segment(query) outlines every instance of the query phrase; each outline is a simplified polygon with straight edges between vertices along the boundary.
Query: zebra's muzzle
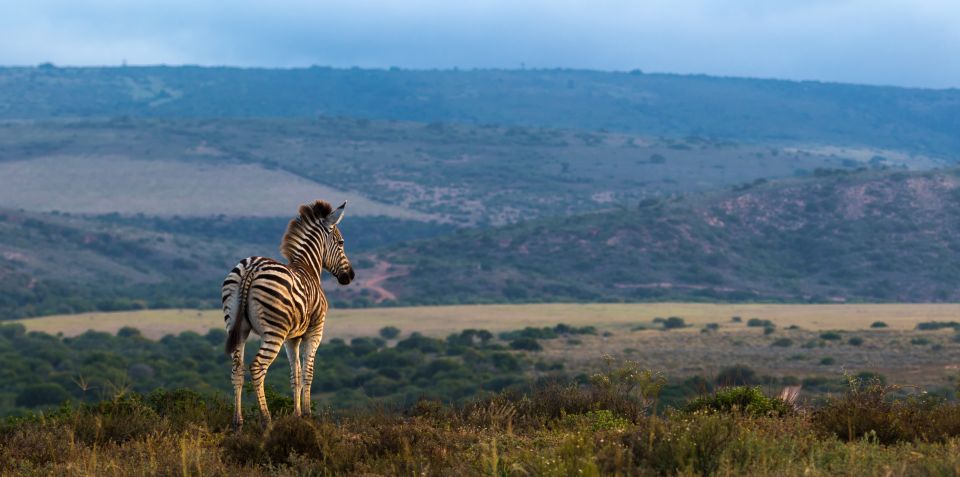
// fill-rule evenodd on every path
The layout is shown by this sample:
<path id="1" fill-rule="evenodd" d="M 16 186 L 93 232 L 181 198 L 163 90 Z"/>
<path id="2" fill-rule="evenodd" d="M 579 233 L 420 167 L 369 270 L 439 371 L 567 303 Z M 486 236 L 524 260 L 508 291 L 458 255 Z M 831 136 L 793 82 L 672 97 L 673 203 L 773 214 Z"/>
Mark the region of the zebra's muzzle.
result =
<path id="1" fill-rule="evenodd" d="M 352 267 L 337 276 L 338 282 L 342 285 L 346 285 L 350 283 L 355 277 L 355 273 Z"/>

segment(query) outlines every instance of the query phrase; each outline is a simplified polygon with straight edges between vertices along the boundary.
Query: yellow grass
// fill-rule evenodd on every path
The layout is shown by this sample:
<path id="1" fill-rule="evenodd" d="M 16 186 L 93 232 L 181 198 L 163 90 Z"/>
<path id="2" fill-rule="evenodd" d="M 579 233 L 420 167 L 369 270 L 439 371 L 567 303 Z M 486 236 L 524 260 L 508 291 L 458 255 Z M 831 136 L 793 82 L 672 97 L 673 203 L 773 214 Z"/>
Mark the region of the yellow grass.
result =
<path id="1" fill-rule="evenodd" d="M 875 321 L 884 321 L 891 329 L 910 330 L 920 321 L 960 321 L 960 304 L 851 304 L 805 305 L 659 303 L 658 303 L 644 304 L 571 304 L 481 305 L 358 309 L 332 309 L 328 317 L 325 336 L 346 338 L 375 335 L 380 328 L 391 324 L 406 332 L 416 331 L 440 337 L 466 328 L 480 328 L 497 331 L 562 323 L 579 326 L 590 325 L 612 330 L 625 330 L 639 323 L 648 323 L 655 317 L 680 316 L 695 328 L 710 322 L 727 323 L 734 316 L 741 316 L 744 322 L 753 317 L 770 320 L 780 327 L 795 325 L 811 330 L 833 329 L 844 330 L 866 329 Z M 114 333 L 123 326 L 137 327 L 150 339 L 189 330 L 203 333 L 210 329 L 224 326 L 220 310 L 151 310 L 145 311 L 77 314 L 18 320 L 31 330 L 53 333 L 61 332 L 68 336 L 77 335 L 89 329 Z"/>

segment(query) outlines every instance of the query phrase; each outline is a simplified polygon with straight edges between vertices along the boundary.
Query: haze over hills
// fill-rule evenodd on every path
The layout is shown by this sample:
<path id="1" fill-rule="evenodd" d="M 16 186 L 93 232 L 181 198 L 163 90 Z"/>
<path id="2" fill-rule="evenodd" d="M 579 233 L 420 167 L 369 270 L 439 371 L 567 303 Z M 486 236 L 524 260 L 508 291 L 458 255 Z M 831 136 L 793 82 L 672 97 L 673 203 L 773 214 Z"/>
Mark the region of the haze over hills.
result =
<path id="1" fill-rule="evenodd" d="M 400 119 L 424 122 L 445 121 L 615 131 L 674 136 L 696 135 L 754 141 L 830 144 L 896 149 L 957 160 L 960 155 L 960 90 L 934 90 L 665 74 L 621 73 L 574 70 L 448 70 L 444 71 L 337 69 L 321 67 L 302 69 L 256 69 L 193 67 L 138 67 L 64 68 L 45 66 L 0 68 L 0 118 L 19 119 L 117 116 L 219 118 L 348 116 L 358 118 Z"/>

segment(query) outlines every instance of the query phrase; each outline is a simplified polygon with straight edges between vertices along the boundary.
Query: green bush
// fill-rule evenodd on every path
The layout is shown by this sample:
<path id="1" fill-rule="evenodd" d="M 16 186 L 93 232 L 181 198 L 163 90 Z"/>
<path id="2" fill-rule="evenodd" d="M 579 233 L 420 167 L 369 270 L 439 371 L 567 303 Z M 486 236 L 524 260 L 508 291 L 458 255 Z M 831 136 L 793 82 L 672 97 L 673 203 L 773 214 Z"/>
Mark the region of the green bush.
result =
<path id="1" fill-rule="evenodd" d="M 17 395 L 15 402 L 17 406 L 32 407 L 51 405 L 59 405 L 70 398 L 69 394 L 61 385 L 54 383 L 40 383 L 29 385 L 23 388 Z"/>
<path id="2" fill-rule="evenodd" d="M 863 338 L 857 337 L 852 337 L 848 340 L 848 344 L 849 344 L 853 346 L 861 346 L 864 342 Z"/>
<path id="3" fill-rule="evenodd" d="M 77 419 L 79 423 L 75 430 L 78 440 L 89 444 L 94 443 L 102 444 L 107 442 L 120 443 L 139 438 L 166 428 L 166 423 L 152 408 L 145 404 L 139 395 L 133 394 L 116 397 L 112 400 L 102 401 L 95 406 L 77 411 Z"/>
<path id="4" fill-rule="evenodd" d="M 715 382 L 721 386 L 741 386 L 754 384 L 758 382 L 755 371 L 748 367 L 743 365 L 737 365 L 723 369 L 717 376 Z"/>
<path id="5" fill-rule="evenodd" d="M 759 387 L 736 386 L 717 390 L 713 396 L 699 398 L 692 401 L 684 407 L 684 411 L 688 413 L 702 411 L 725 412 L 734 412 L 754 416 L 775 415 L 779 416 L 792 412 L 792 408 L 778 398 L 773 398 L 765 395 Z"/>
<path id="6" fill-rule="evenodd" d="M 286 416 L 277 420 L 272 426 L 263 443 L 263 450 L 267 457 L 275 464 L 284 463 L 294 454 L 313 459 L 322 459 L 322 450 L 317 429 L 310 420 L 292 416 Z"/>
<path id="7" fill-rule="evenodd" d="M 793 345 L 793 340 L 788 338 L 779 338 L 771 343 L 771 346 L 778 347 L 789 347 Z"/>
<path id="8" fill-rule="evenodd" d="M 828 331 L 820 334 L 819 336 L 822 340 L 831 341 L 837 341 L 843 339 L 839 332 L 832 331 Z"/>
<path id="9" fill-rule="evenodd" d="M 831 357 L 825 357 L 821 359 L 819 363 L 822 365 L 832 365 L 836 362 L 835 358 Z"/>
<path id="10" fill-rule="evenodd" d="M 885 322 L 881 321 L 875 321 L 869 326 L 872 328 L 887 328 L 888 326 Z"/>
<path id="11" fill-rule="evenodd" d="M 929 321 L 927 322 L 921 322 L 916 325 L 916 330 L 937 330 L 947 328 L 960 329 L 960 323 L 953 321 L 948 322 L 938 321 Z"/>
<path id="12" fill-rule="evenodd" d="M 392 326 L 387 326 L 379 329 L 379 334 L 382 338 L 387 339 L 395 339 L 400 335 L 401 331 L 399 328 Z"/>
<path id="13" fill-rule="evenodd" d="M 747 327 L 761 327 L 766 328 L 775 326 L 773 322 L 769 320 L 762 320 L 758 318 L 752 318 L 747 321 Z"/>
<path id="14" fill-rule="evenodd" d="M 664 329 L 674 329 L 687 327 L 684 319 L 676 316 L 672 316 L 663 321 L 662 325 Z"/>
<path id="15" fill-rule="evenodd" d="M 532 351 L 541 351 L 543 348 L 536 339 L 524 337 L 514 339 L 509 345 L 511 349 L 517 350 Z"/>

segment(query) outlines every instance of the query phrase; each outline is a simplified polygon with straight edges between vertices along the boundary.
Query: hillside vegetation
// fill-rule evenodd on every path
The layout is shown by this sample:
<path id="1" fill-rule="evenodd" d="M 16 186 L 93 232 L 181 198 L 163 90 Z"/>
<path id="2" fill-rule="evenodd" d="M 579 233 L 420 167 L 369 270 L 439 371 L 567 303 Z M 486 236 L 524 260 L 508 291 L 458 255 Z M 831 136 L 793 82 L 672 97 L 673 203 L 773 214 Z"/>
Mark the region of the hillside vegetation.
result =
<path id="1" fill-rule="evenodd" d="M 658 135 L 698 135 L 743 139 L 866 145 L 953 156 L 960 150 L 960 110 L 960 92 L 820 83 L 655 74 L 557 70 L 453 70 L 441 71 L 338 69 L 317 67 L 304 69 L 255 69 L 188 67 L 58 68 L 50 64 L 39 67 L 0 67 L 0 117 L 21 119 L 131 116 L 217 118 L 346 116 L 351 117 L 412 120 L 422 122 L 447 121 L 639 132 Z"/>
<path id="2" fill-rule="evenodd" d="M 0 285 L 5 290 L 0 296 L 0 320 L 31 316 L 101 310 L 184 307 L 219 307 L 219 285 L 224 276 L 241 258 L 252 255 L 278 256 L 279 242 L 289 218 L 240 218 L 230 217 L 196 218 L 105 215 L 92 217 L 58 213 L 44 214 L 0 209 Z M 353 217 L 343 223 L 343 232 L 351 238 L 350 251 L 359 253 L 358 264 L 365 263 L 360 253 L 375 247 L 444 233 L 452 229 L 443 225 L 382 217 Z"/>
<path id="3" fill-rule="evenodd" d="M 613 204 L 636 202 L 647 198 L 740 184 L 760 179 L 809 175 L 817 168 L 886 167 L 924 169 L 943 165 L 943 159 L 876 148 L 825 148 L 820 145 L 761 145 L 693 136 L 678 138 L 554 129 L 357 120 L 342 118 L 246 120 L 131 119 L 0 123 L 0 205 L 32 211 L 163 216 L 291 216 L 299 203 L 312 198 L 351 201 L 350 216 L 384 216 L 467 226 L 495 224 L 590 211 Z"/>
<path id="4" fill-rule="evenodd" d="M 402 303 L 437 303 L 525 301 L 747 300 L 808 302 L 847 301 L 880 301 L 923 302 L 960 300 L 960 261 L 956 259 L 960 240 L 960 177 L 954 169 L 927 173 L 875 172 L 853 173 L 822 171 L 813 179 L 758 184 L 726 192 L 675 200 L 641 202 L 640 206 L 569 218 L 544 220 L 487 230 L 463 230 L 450 237 L 423 241 L 376 253 L 378 259 L 393 264 L 397 274 L 382 284 Z"/>
<path id="5" fill-rule="evenodd" d="M 491 229 L 451 229 L 446 226 L 407 220 L 357 217 L 343 222 L 348 249 L 359 271 L 357 284 L 329 290 L 337 305 L 585 301 L 645 301 L 658 300 L 812 302 L 919 302 L 958 301 L 960 290 L 950 285 L 960 279 L 960 263 L 955 259 L 958 245 L 958 176 L 955 169 L 918 173 L 821 171 L 813 178 L 757 184 L 728 191 L 684 198 L 642 201 L 639 206 L 612 208 L 604 212 L 533 221 Z M 241 257 L 253 254 L 276 255 L 276 242 L 286 219 L 191 219 L 106 216 L 84 217 L 9 211 L 0 214 L 0 280 L 7 286 L 1 300 L 5 318 L 80 311 L 179 306 L 217 306 L 216 288 L 225 271 Z"/>

